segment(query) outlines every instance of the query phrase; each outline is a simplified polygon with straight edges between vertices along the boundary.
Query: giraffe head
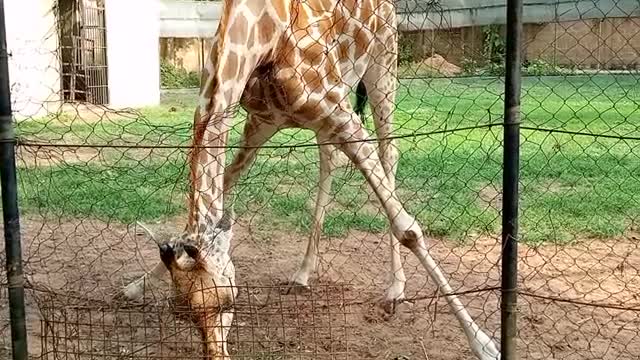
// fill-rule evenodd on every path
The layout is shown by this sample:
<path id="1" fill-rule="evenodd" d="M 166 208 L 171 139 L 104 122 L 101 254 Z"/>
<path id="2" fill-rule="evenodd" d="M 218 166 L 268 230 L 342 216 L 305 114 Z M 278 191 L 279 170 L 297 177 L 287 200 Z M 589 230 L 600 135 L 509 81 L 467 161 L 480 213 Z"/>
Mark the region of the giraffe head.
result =
<path id="1" fill-rule="evenodd" d="M 229 331 L 230 321 L 224 321 L 225 314 L 231 313 L 237 294 L 235 283 L 235 269 L 229 253 L 232 236 L 232 213 L 227 213 L 216 225 L 211 220 L 206 224 L 200 224 L 197 232 L 185 232 L 178 236 L 168 237 L 164 239 L 158 238 L 145 227 L 141 226 L 158 245 L 161 260 L 169 271 L 173 285 L 176 316 L 193 322 L 200 332 L 203 340 L 206 358 L 224 359 L 228 356 L 224 334 Z"/>

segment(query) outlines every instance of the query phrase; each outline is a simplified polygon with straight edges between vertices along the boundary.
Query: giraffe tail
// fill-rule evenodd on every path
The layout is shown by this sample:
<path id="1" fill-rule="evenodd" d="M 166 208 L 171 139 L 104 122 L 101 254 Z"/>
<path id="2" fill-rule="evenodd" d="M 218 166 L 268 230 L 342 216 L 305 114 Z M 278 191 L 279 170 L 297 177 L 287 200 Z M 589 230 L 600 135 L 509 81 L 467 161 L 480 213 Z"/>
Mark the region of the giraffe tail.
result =
<path id="1" fill-rule="evenodd" d="M 358 84 L 356 90 L 356 102 L 354 110 L 356 114 L 360 117 L 363 123 L 365 122 L 364 111 L 365 113 L 365 107 L 368 99 L 367 92 L 366 88 L 362 79 Z"/>

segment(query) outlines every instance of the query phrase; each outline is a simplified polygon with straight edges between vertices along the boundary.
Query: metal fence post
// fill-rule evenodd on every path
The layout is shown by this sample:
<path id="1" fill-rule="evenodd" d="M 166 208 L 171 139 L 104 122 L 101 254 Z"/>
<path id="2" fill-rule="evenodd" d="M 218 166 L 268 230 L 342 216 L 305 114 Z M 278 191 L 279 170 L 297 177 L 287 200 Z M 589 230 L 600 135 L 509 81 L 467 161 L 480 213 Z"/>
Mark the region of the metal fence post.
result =
<path id="1" fill-rule="evenodd" d="M 0 150 L 0 173 L 4 227 L 5 245 L 10 314 L 13 358 L 15 360 L 27 360 L 27 339 L 21 249 L 20 234 L 15 156 L 15 138 L 13 130 L 8 63 L 8 57 L 5 22 L 4 0 L 0 0 Z"/>
<path id="2" fill-rule="evenodd" d="M 517 326 L 516 322 L 517 308 L 517 267 L 518 205 L 520 113 L 521 72 L 522 11 L 523 5 L 521 0 L 507 0 L 506 71 L 505 81 L 504 138 L 503 203 L 502 226 L 502 269 L 501 324 L 501 360 L 513 360 L 517 358 L 516 347 L 516 340 Z"/>

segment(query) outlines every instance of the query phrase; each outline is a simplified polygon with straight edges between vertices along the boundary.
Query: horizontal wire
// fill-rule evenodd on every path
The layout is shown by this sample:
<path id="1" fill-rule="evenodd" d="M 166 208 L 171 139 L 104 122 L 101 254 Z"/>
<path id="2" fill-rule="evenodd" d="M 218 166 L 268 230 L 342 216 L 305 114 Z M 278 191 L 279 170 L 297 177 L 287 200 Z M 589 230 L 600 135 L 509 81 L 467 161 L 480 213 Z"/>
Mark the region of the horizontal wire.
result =
<path id="1" fill-rule="evenodd" d="M 251 146 L 230 145 L 218 146 L 197 146 L 201 149 L 222 149 L 226 148 L 231 149 L 274 148 L 278 149 L 283 148 L 301 148 L 322 146 L 329 145 L 338 145 L 354 143 L 363 143 L 376 142 L 382 140 L 390 140 L 410 138 L 425 137 L 438 134 L 449 133 L 501 126 L 504 124 L 500 123 L 491 123 L 488 124 L 427 132 L 398 135 L 381 138 L 373 138 L 361 140 L 351 140 L 336 142 L 331 142 L 313 143 L 290 145 L 273 145 Z M 101 144 L 59 144 L 41 143 L 18 140 L 16 142 L 17 146 L 30 147 L 53 147 L 86 148 L 130 148 L 151 149 L 155 148 L 164 149 L 192 149 L 196 147 L 192 145 L 123 145 Z"/>
<path id="2" fill-rule="evenodd" d="M 392 140 L 423 137 L 447 133 L 452 133 L 501 126 L 513 126 L 518 124 L 491 123 L 488 124 L 457 128 L 393 136 L 381 138 L 373 138 L 361 140 L 352 140 L 337 142 L 331 142 L 313 143 L 289 145 L 273 145 L 251 146 L 230 145 L 218 146 L 200 146 L 197 148 L 206 149 L 241 149 L 264 148 L 278 149 L 314 147 L 330 145 L 338 145 L 354 143 L 366 143 L 375 142 L 383 140 Z M 63 144 L 41 143 L 29 141 L 17 140 L 0 140 L 0 143 L 5 142 L 14 142 L 16 146 L 25 147 L 43 147 L 66 148 L 114 148 L 137 149 L 192 149 L 196 147 L 192 145 L 124 145 L 102 144 Z M 620 135 L 598 134 L 558 129 L 542 128 L 526 126 L 520 125 L 520 129 L 524 130 L 566 134 L 570 135 L 585 136 L 623 140 L 640 141 L 640 136 L 628 136 Z"/>

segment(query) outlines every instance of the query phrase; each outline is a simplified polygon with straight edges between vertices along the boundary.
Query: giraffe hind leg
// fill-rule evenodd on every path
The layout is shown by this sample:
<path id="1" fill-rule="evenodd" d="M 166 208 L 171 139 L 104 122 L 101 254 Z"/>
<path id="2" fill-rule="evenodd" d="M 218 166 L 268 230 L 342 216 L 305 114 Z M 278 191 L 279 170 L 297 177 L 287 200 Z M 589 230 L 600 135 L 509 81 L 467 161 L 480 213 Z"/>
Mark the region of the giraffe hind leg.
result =
<path id="1" fill-rule="evenodd" d="M 317 135 L 341 144 L 338 146 L 351 160 L 363 174 L 376 194 L 384 209 L 391 226 L 392 233 L 402 245 L 408 248 L 418 259 L 445 297 L 464 332 L 470 345 L 472 351 L 480 360 L 492 360 L 499 359 L 500 355 L 494 342 L 474 321 L 462 303 L 454 293 L 446 278 L 427 250 L 422 230 L 415 218 L 408 214 L 390 186 L 379 157 L 373 145 L 367 142 L 367 133 L 357 116 L 353 112 L 341 111 L 329 119 L 333 122 L 329 128 L 342 130 L 333 134 L 321 133 Z"/>

